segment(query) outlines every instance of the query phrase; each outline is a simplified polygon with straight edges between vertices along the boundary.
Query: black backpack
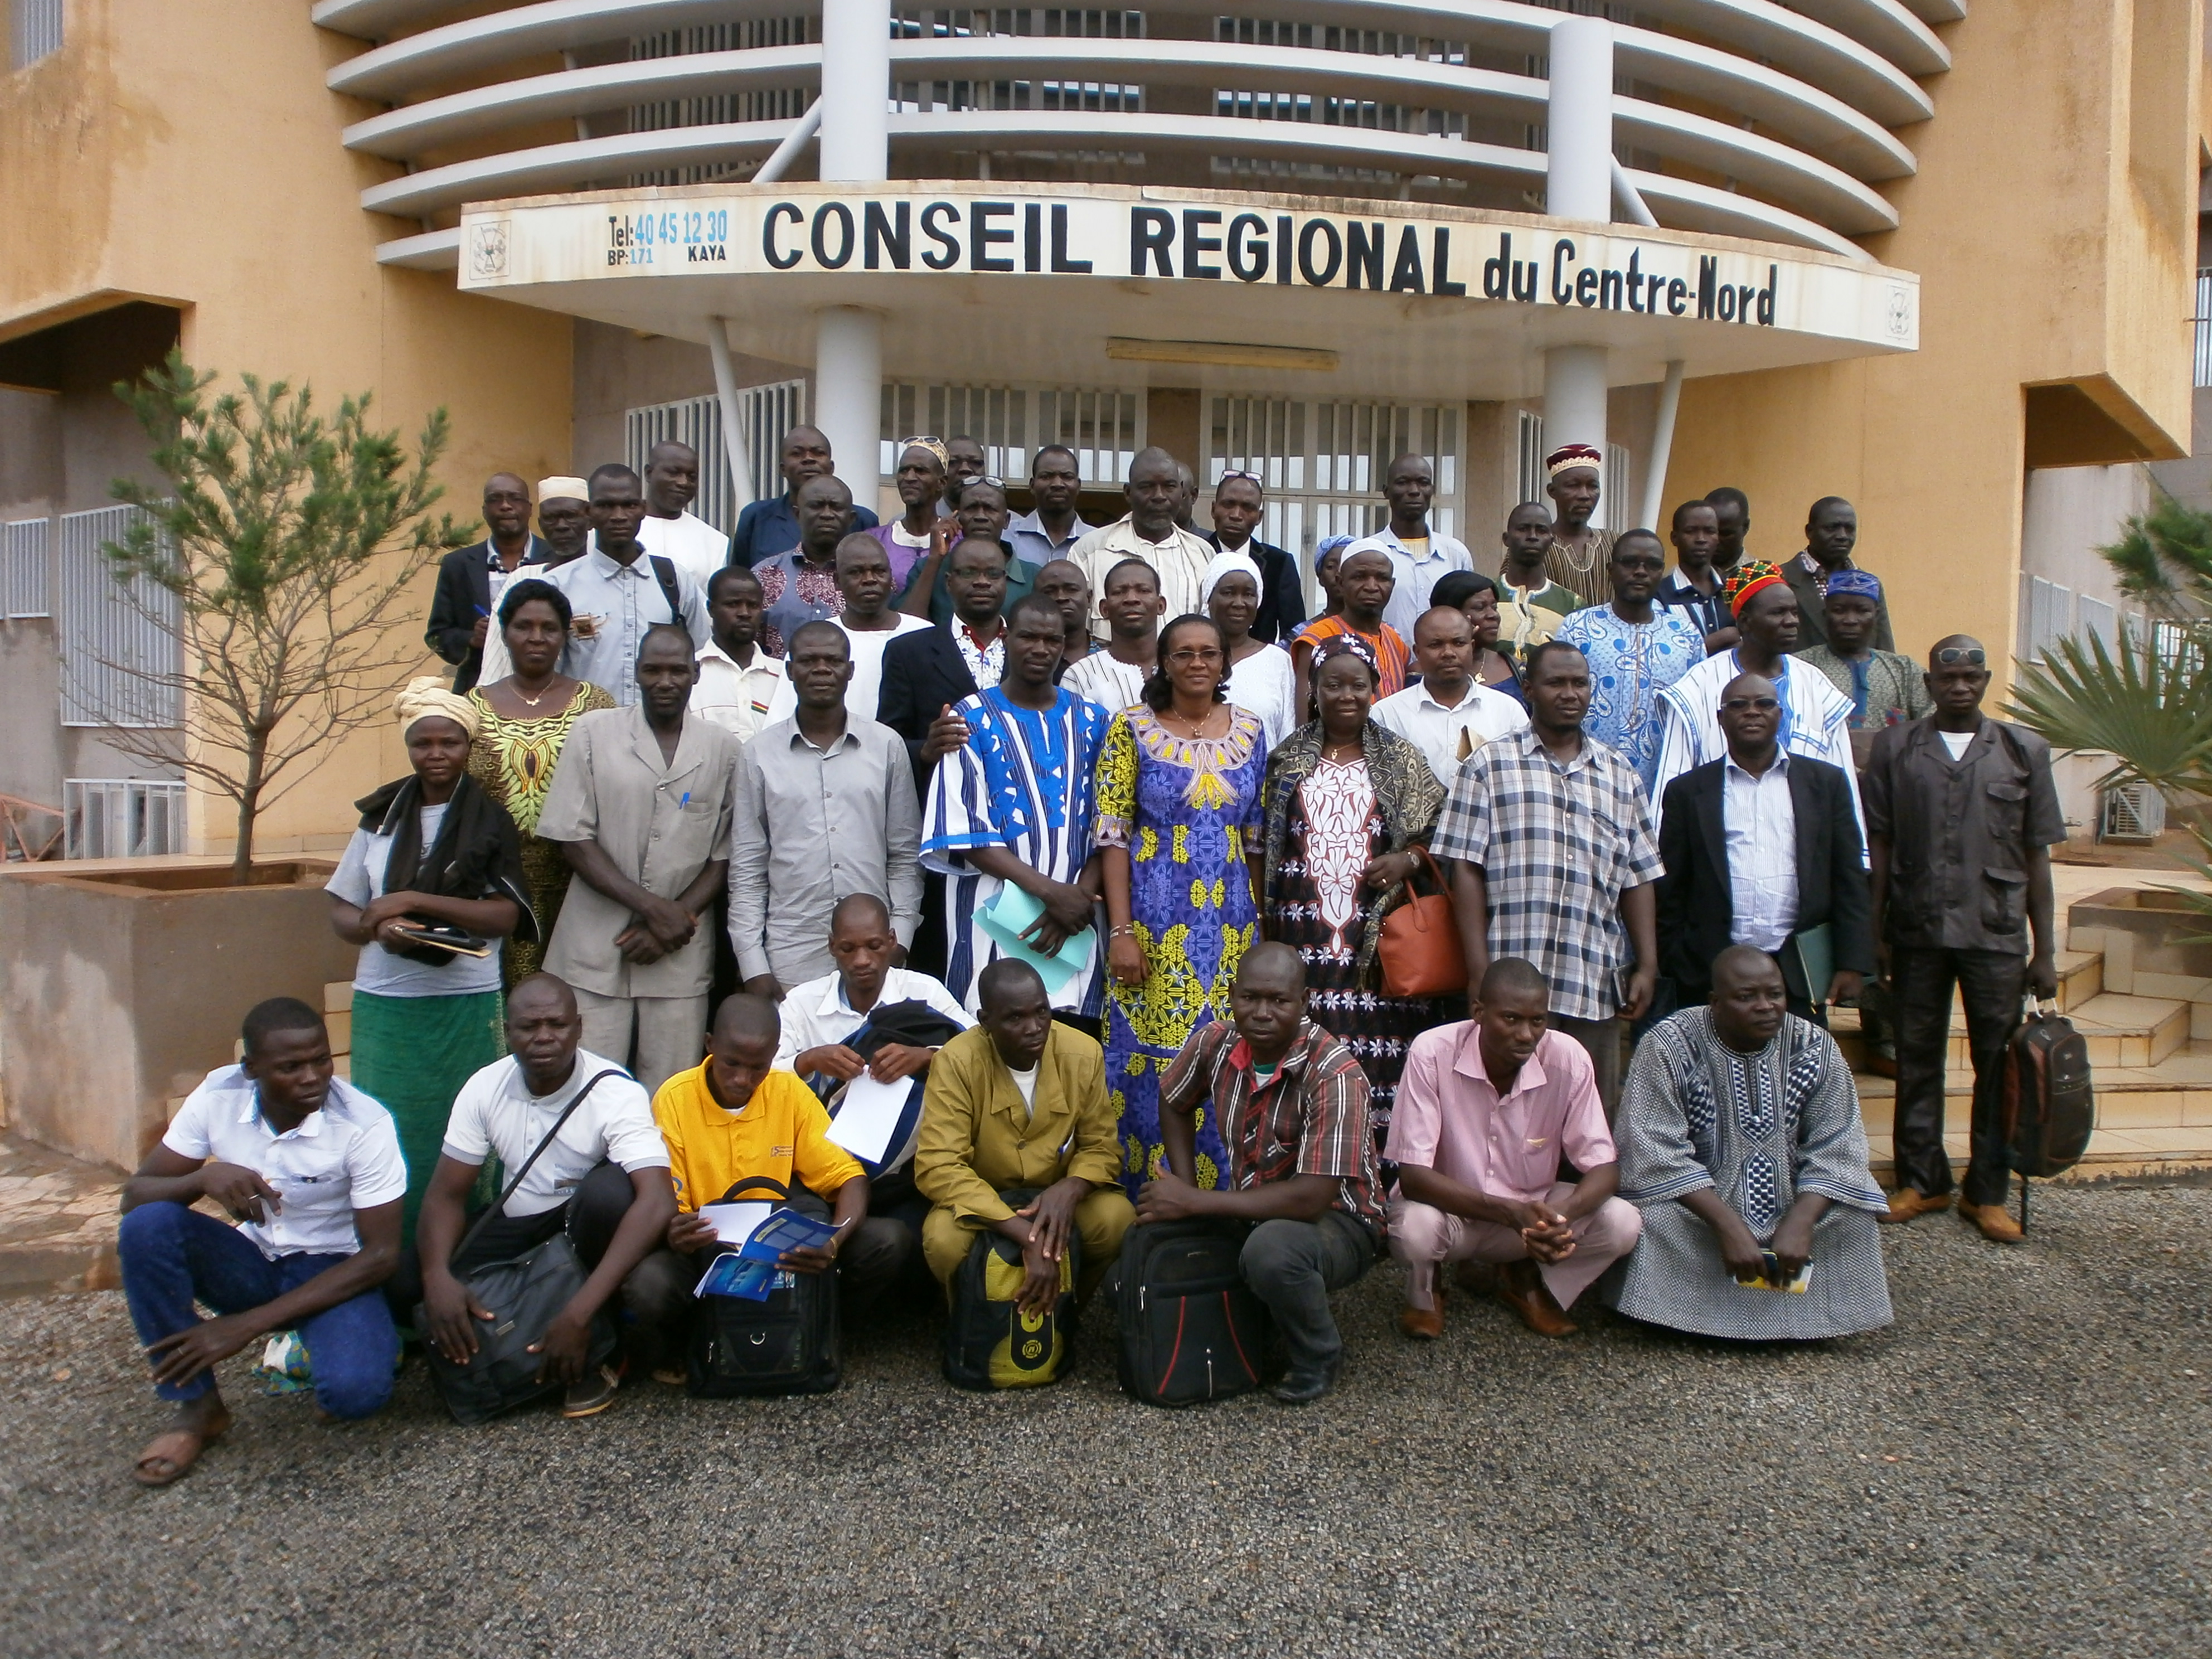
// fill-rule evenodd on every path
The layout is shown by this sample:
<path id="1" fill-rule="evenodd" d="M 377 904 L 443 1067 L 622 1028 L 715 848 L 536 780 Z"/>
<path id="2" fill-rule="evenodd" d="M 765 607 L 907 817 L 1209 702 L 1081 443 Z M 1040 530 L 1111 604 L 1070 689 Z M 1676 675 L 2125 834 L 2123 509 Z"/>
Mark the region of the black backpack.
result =
<path id="1" fill-rule="evenodd" d="M 1057 1381 L 1072 1365 L 1076 1322 L 1073 1289 L 1080 1273 L 1080 1239 L 1071 1231 L 1061 1262 L 1060 1289 L 1051 1310 L 1034 1320 L 1021 1314 L 1015 1299 L 1027 1273 L 1020 1244 L 987 1227 L 979 1231 L 952 1281 L 951 1305 L 945 1338 L 944 1375 L 953 1386 L 982 1391 L 1043 1385 Z M 1039 1195 L 1035 1190 L 1017 1188 L 998 1194 L 1009 1206 L 1018 1210 Z"/>
<path id="2" fill-rule="evenodd" d="M 688 1393 L 696 1399 L 830 1393 L 842 1383 L 838 1277 L 835 1269 L 821 1273 L 790 1273 L 791 1285 L 773 1289 L 764 1300 L 710 1294 L 698 1298 L 687 1355 Z M 733 1201 L 750 1190 L 764 1189 L 802 1212 L 827 1217 L 829 1208 L 809 1193 L 793 1197 L 785 1187 L 768 1177 L 756 1176 L 735 1183 L 720 1201 Z"/>
<path id="3" fill-rule="evenodd" d="M 1146 1403 L 1172 1407 L 1233 1397 L 1260 1387 L 1273 1326 L 1269 1310 L 1242 1279 L 1238 1260 L 1249 1230 L 1237 1222 L 1201 1218 L 1134 1225 L 1124 1236 L 1120 1260 L 1118 1381 L 1124 1392 Z"/>

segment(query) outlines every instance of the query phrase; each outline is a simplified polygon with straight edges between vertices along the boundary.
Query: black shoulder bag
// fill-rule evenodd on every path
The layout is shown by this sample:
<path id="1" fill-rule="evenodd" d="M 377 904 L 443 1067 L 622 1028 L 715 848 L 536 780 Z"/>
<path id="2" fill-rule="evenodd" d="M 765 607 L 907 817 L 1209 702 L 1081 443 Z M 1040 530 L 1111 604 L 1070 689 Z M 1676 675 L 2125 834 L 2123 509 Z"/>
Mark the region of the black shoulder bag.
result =
<path id="1" fill-rule="evenodd" d="M 478 1425 L 562 1388 L 563 1384 L 539 1380 L 542 1357 L 528 1352 L 588 1278 L 565 1229 L 519 1255 L 473 1268 L 460 1280 L 470 1295 L 495 1317 L 478 1324 L 477 1352 L 465 1363 L 452 1362 L 429 1340 L 426 1308 L 419 1304 L 413 1315 L 414 1328 L 422 1335 L 432 1381 L 457 1424 Z M 611 1067 L 592 1077 L 565 1107 L 547 1133 L 507 1182 L 495 1203 L 476 1218 L 455 1248 L 453 1259 L 459 1261 L 490 1218 L 499 1214 L 569 1118 L 600 1083 L 624 1073 Z M 604 1307 L 593 1316 L 586 1367 L 601 1365 L 613 1352 L 617 1339 L 611 1316 Z"/>

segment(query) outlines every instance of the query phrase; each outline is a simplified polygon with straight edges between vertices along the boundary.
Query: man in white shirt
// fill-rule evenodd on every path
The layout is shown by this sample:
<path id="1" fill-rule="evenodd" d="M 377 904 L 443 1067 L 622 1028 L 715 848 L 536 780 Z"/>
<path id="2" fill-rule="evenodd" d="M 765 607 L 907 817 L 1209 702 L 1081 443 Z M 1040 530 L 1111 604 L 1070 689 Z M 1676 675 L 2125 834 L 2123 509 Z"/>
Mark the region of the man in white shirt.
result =
<path id="1" fill-rule="evenodd" d="M 788 716 L 794 705 L 785 663 L 758 642 L 763 605 L 761 582 L 748 567 L 732 565 L 716 571 L 707 585 L 706 598 L 713 638 L 696 653 L 698 678 L 690 695 L 690 711 L 727 731 L 741 743 L 749 740 L 763 726 Z"/>
<path id="2" fill-rule="evenodd" d="M 274 1331 L 296 1331 L 311 1352 L 316 1402 L 328 1419 L 364 1419 L 389 1401 L 398 1352 L 397 1332 L 380 1288 L 398 1263 L 406 1171 L 392 1119 L 380 1104 L 337 1077 L 323 1016 L 298 1000 L 280 997 L 257 1005 L 243 1022 L 243 1060 L 212 1072 L 191 1094 L 122 1193 L 118 1246 L 124 1291 L 160 1397 L 177 1404 L 175 1421 L 141 1452 L 135 1471 L 140 1485 L 161 1487 L 182 1477 L 231 1424 L 213 1370 L 222 1360 Z M 192 1207 L 204 1199 L 220 1204 L 240 1224 L 234 1228 Z M 195 1303 L 214 1308 L 216 1318 L 200 1320 Z"/>
<path id="3" fill-rule="evenodd" d="M 891 608 L 896 586 L 886 550 L 873 535 L 857 532 L 844 537 L 836 552 L 835 581 L 843 605 L 840 615 L 830 619 L 846 634 L 854 672 L 846 690 L 847 709 L 854 719 L 872 720 L 878 717 L 885 650 L 894 640 L 910 633 L 927 630 L 932 624 L 924 617 Z M 787 699 L 776 719 L 788 715 L 794 705 Z"/>
<path id="4" fill-rule="evenodd" d="M 1164 608 L 1157 568 L 1133 556 L 1119 562 L 1108 574 L 1097 609 L 1108 627 L 1107 647 L 1066 665 L 1060 682 L 1065 689 L 1113 713 L 1132 706 L 1141 699 L 1142 687 L 1155 670 L 1158 639 Z"/>
<path id="5" fill-rule="evenodd" d="M 781 1028 L 775 1068 L 847 1081 L 867 1066 L 846 1043 L 877 1007 L 921 1001 L 963 1030 L 974 1021 L 946 986 L 932 976 L 891 964 L 901 950 L 887 906 L 872 894 L 855 893 L 840 901 L 830 915 L 830 950 L 836 969 L 791 988 L 779 1006 Z M 878 1075 L 884 1080 L 912 1074 L 927 1066 L 927 1050 L 914 1065 L 904 1052 L 878 1051 Z"/>
<path id="6" fill-rule="evenodd" d="M 549 973 L 520 981 L 507 998 L 505 1030 L 511 1054 L 475 1073 L 457 1096 L 419 1221 L 416 1249 L 395 1276 L 396 1294 L 418 1285 L 428 1328 L 422 1334 L 452 1364 L 467 1364 L 477 1351 L 475 1325 L 493 1316 L 473 1299 L 462 1279 L 477 1267 L 512 1259 L 565 1231 L 589 1277 L 532 1347 L 544 1355 L 541 1378 L 567 1384 L 564 1416 L 591 1416 L 611 1405 L 619 1375 L 612 1364 L 588 1367 L 593 1321 L 640 1262 L 659 1243 L 675 1210 L 668 1157 L 645 1090 L 618 1066 L 580 1048 L 582 1021 L 569 987 Z M 457 1257 L 455 1249 L 469 1221 L 465 1209 L 486 1158 L 495 1155 L 503 1171 L 528 1170 L 517 1190 Z M 535 1162 L 531 1155 L 579 1095 L 586 1095 Z"/>
<path id="7" fill-rule="evenodd" d="M 1382 620 L 1409 641 L 1419 617 L 1431 607 L 1431 594 L 1436 582 L 1449 571 L 1474 569 L 1470 551 L 1461 540 L 1431 529 L 1429 516 L 1435 493 L 1433 471 L 1425 457 L 1408 453 L 1391 462 L 1382 489 L 1389 506 L 1389 520 L 1382 530 L 1344 549 L 1343 562 L 1362 550 L 1380 550 L 1390 558 L 1395 583 Z"/>
<path id="8" fill-rule="evenodd" d="M 1414 659 L 1421 676 L 1420 681 L 1375 703 L 1370 716 L 1380 725 L 1421 749 L 1439 783 L 1449 793 L 1462 763 L 1488 742 L 1528 726 L 1528 714 L 1521 702 L 1477 683 L 1473 672 L 1477 652 L 1471 624 L 1463 611 L 1439 605 L 1424 612 L 1415 624 L 1413 637 Z"/>
<path id="9" fill-rule="evenodd" d="M 1201 538 L 1176 522 L 1183 507 L 1183 488 L 1177 462 L 1166 450 L 1153 446 L 1138 453 L 1132 463 L 1125 491 L 1131 510 L 1121 521 L 1083 537 L 1068 556 L 1083 568 L 1091 581 L 1094 601 L 1104 600 L 1107 574 L 1125 559 L 1138 558 L 1151 566 L 1158 575 L 1167 618 L 1202 611 L 1200 597 L 1204 573 L 1215 550 Z M 1092 627 L 1093 635 L 1104 641 L 1111 633 L 1102 613 Z"/>
<path id="10" fill-rule="evenodd" d="M 689 445 L 665 440 L 651 448 L 643 481 L 647 512 L 638 530 L 638 539 L 648 552 L 667 556 L 702 590 L 710 577 L 728 562 L 729 538 L 688 511 L 698 491 L 699 458 Z"/>

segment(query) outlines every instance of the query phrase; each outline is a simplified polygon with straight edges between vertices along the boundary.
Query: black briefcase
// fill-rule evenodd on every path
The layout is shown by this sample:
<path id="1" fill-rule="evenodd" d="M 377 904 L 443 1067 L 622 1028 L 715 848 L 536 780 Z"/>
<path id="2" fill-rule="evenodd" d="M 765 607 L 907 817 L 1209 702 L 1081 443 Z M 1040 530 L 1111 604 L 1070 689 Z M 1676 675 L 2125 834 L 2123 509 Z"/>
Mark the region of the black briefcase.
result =
<path id="1" fill-rule="evenodd" d="M 789 1283 L 773 1289 L 764 1300 L 711 1294 L 698 1298 L 687 1352 L 687 1390 L 695 1398 L 718 1398 L 835 1392 L 842 1382 L 838 1278 L 835 1268 L 821 1273 L 784 1273 Z M 827 1206 L 808 1193 L 793 1199 L 787 1188 L 768 1177 L 755 1176 L 734 1185 L 721 1201 L 732 1201 L 749 1190 L 764 1189 L 796 1209 L 827 1216 Z"/>

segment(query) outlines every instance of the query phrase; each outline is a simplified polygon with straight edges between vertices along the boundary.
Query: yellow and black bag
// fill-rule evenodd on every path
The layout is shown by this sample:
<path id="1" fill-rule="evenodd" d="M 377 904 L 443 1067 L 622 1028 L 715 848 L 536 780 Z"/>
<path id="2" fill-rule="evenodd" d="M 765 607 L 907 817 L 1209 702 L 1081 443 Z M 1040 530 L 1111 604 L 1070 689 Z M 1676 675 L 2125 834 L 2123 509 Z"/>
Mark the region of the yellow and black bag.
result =
<path id="1" fill-rule="evenodd" d="M 987 1229 L 979 1232 L 954 1279 L 944 1357 L 945 1376 L 954 1386 L 981 1391 L 1044 1385 L 1058 1381 L 1071 1364 L 1076 1322 L 1073 1290 L 1079 1271 L 1080 1240 L 1072 1234 L 1061 1261 L 1060 1291 L 1052 1307 L 1040 1316 L 1024 1316 L 1015 1300 L 1026 1274 L 1021 1246 L 1005 1236 Z M 1012 1189 L 999 1194 L 1011 1206 L 1018 1210 L 1039 1195 L 1031 1189 Z"/>

